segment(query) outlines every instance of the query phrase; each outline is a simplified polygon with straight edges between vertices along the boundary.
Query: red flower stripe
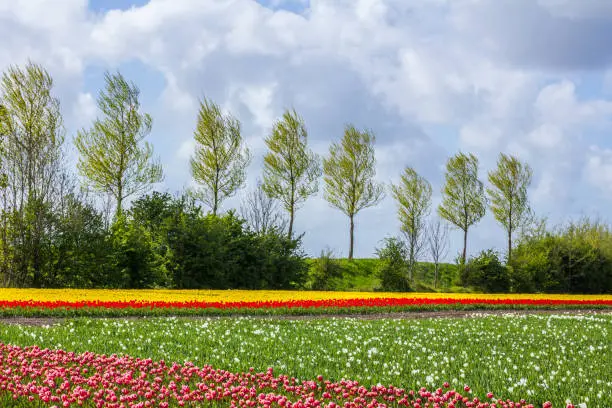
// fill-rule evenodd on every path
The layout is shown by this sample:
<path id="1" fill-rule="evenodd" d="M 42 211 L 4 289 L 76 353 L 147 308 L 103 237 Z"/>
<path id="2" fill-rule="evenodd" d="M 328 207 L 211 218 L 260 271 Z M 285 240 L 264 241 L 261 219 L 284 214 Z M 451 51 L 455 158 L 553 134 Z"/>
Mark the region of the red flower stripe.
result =
<path id="1" fill-rule="evenodd" d="M 57 309 L 99 308 L 118 309 L 132 308 L 139 309 L 148 308 L 153 309 L 162 308 L 193 309 L 249 309 L 302 308 L 306 309 L 315 308 L 385 307 L 398 307 L 448 305 L 503 305 L 510 306 L 514 305 L 537 306 L 612 306 L 612 300 L 571 300 L 549 299 L 480 299 L 474 298 L 468 299 L 446 298 L 370 298 L 368 299 L 337 299 L 315 300 L 263 301 L 237 302 L 223 302 L 189 301 L 182 302 L 172 301 L 165 302 L 161 301 L 44 301 L 0 301 L 0 308 L 34 308 Z"/>

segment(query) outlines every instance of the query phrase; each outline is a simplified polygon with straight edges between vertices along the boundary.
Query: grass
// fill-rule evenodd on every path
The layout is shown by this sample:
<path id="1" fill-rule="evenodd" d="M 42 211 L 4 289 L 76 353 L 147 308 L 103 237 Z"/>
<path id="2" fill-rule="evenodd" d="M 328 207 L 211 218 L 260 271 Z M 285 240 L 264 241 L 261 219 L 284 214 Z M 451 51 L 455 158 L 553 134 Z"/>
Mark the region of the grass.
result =
<path id="1" fill-rule="evenodd" d="M 341 291 L 362 291 L 366 292 L 375 291 L 380 288 L 380 280 L 377 276 L 377 270 L 380 260 L 376 258 L 356 258 L 351 261 L 346 258 L 339 258 L 335 260 L 339 263 L 343 273 L 341 278 L 333 280 L 331 289 Z M 461 292 L 466 290 L 463 288 L 454 287 L 453 284 L 457 279 L 457 266 L 449 263 L 444 263 L 440 264 L 440 284 L 438 288 L 434 288 L 434 264 L 427 262 L 419 262 L 415 290 L 421 292 Z M 307 261 L 311 269 L 311 273 L 317 258 L 312 258 Z"/>
<path id="2" fill-rule="evenodd" d="M 226 318 L 191 320 L 172 318 L 151 318 L 124 320 L 90 319 L 86 318 L 67 321 L 60 325 L 48 327 L 29 327 L 0 324 L 0 341 L 24 346 L 35 345 L 78 352 L 121 353 L 139 357 L 181 362 L 191 361 L 198 365 L 208 364 L 235 372 L 247 370 L 252 366 L 259 372 L 273 366 L 276 373 L 283 373 L 302 379 L 312 379 L 320 374 L 333 381 L 343 378 L 358 380 L 364 384 L 389 384 L 414 389 L 424 386 L 440 386 L 446 380 L 456 389 L 470 384 L 475 396 L 491 391 L 500 398 L 525 399 L 537 405 L 549 400 L 556 406 L 563 406 L 567 398 L 576 404 L 586 402 L 589 407 L 612 407 L 612 351 L 612 315 L 572 316 L 492 316 L 464 319 L 381 320 L 335 319 L 295 320 L 244 318 Z"/>

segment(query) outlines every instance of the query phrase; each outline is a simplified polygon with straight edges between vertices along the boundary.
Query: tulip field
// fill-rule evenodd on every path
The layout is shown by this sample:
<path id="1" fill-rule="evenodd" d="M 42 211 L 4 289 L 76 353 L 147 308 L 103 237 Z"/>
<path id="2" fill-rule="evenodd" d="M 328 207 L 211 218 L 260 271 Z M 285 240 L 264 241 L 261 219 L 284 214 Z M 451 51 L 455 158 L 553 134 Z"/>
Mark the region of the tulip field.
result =
<path id="1" fill-rule="evenodd" d="M 89 290 L 63 289 L 58 290 L 40 289 L 1 289 L 0 294 L 0 316 L 140 316 L 163 315 L 287 315 L 353 313 L 375 313 L 393 311 L 404 311 L 501 309 L 612 308 L 612 295 L 565 295 L 501 294 L 403 293 L 361 292 L 260 291 L 232 290 Z"/>
<path id="2" fill-rule="evenodd" d="M 0 308 L 4 317 L 0 322 L 0 407 L 281 407 L 384 407 L 443 408 L 612 407 L 612 296 L 346 293 L 335 292 L 148 291 L 4 290 L 0 291 Z M 386 319 L 385 311 L 469 309 L 467 318 Z M 547 313 L 516 314 L 499 309 L 545 308 Z M 23 316 L 47 316 L 46 325 L 29 325 Z M 317 314 L 306 319 L 278 314 Z M 379 311 L 375 318 L 363 318 L 369 309 Z M 479 309 L 496 309 L 496 314 L 484 313 Z M 22 316 L 17 323 L 9 316 Z M 581 308 L 573 312 L 564 309 Z"/>

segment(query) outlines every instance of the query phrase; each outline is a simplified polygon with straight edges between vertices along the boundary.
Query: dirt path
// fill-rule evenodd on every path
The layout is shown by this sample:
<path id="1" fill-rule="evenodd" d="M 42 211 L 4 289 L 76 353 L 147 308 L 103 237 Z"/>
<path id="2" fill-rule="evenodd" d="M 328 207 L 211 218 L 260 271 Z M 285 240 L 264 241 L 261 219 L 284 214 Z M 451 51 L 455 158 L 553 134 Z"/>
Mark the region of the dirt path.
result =
<path id="1" fill-rule="evenodd" d="M 365 314 L 342 314 L 308 315 L 297 316 L 291 315 L 263 316 L 251 316 L 252 318 L 263 319 L 304 320 L 309 320 L 327 318 L 354 318 L 366 320 L 379 319 L 412 319 L 435 318 L 470 318 L 493 315 L 526 315 L 537 314 L 548 315 L 552 314 L 573 315 L 600 314 L 612 315 L 612 310 L 602 309 L 559 309 L 555 310 L 480 310 L 462 311 L 456 310 L 436 311 L 400 312 Z M 13 324 L 33 326 L 41 326 L 57 324 L 63 322 L 67 318 L 43 317 L 0 317 L 0 323 L 5 324 Z M 180 318 L 197 320 L 225 318 L 228 316 L 181 316 Z M 148 317 L 109 317 L 106 319 L 124 319 L 135 320 L 147 318 Z"/>

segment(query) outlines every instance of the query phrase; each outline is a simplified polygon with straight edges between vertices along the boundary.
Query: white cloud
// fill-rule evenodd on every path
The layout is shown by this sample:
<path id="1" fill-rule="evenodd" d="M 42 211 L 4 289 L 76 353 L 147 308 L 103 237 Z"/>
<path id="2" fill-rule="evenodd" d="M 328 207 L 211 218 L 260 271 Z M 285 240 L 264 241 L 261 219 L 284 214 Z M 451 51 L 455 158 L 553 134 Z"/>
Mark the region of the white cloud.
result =
<path id="1" fill-rule="evenodd" d="M 192 138 L 182 142 L 176 154 L 177 158 L 185 160 L 189 160 L 192 156 L 195 150 L 195 140 Z"/>
<path id="2" fill-rule="evenodd" d="M 96 101 L 92 94 L 88 92 L 84 93 L 80 92 L 77 97 L 73 109 L 74 123 L 76 127 L 84 127 L 89 125 L 96 117 L 97 111 L 97 106 Z"/>
<path id="3" fill-rule="evenodd" d="M 596 188 L 602 191 L 610 197 L 612 197 L 612 149 L 606 148 L 601 148 L 597 146 L 591 146 L 590 149 L 584 170 L 584 175 L 587 181 Z"/>
<path id="4" fill-rule="evenodd" d="M 537 147 L 545 149 L 555 149 L 565 143 L 563 131 L 556 125 L 549 123 L 545 123 L 533 129 L 528 135 L 530 142 Z"/>
<path id="5" fill-rule="evenodd" d="M 483 173 L 493 165 L 499 151 L 514 152 L 534 166 L 533 198 L 541 212 L 568 210 L 581 204 L 570 194 L 582 171 L 593 186 L 609 184 L 610 144 L 589 150 L 583 145 L 593 131 L 611 131 L 612 102 L 604 94 L 580 94 L 580 75 L 563 69 L 584 59 L 585 67 L 602 66 L 607 45 L 596 43 L 599 55 L 583 54 L 593 42 L 578 34 L 569 46 L 540 47 L 541 38 L 554 38 L 562 22 L 577 33 L 583 33 L 572 24 L 590 24 L 593 16 L 609 16 L 609 2 L 590 0 L 575 2 L 570 0 L 508 1 L 439 0 L 435 1 L 312 0 L 301 14 L 269 9 L 254 1 L 203 2 L 195 0 L 153 0 L 141 7 L 96 14 L 88 13 L 85 0 L 69 0 L 58 2 L 32 1 L 0 2 L 0 37 L 7 40 L 0 49 L 0 68 L 31 58 L 45 65 L 56 79 L 63 106 L 69 106 L 80 127 L 87 124 L 96 112 L 91 90 L 84 90 L 84 70 L 90 66 L 115 67 L 135 59 L 164 74 L 164 88 L 159 95 L 153 135 L 157 149 L 165 158 L 172 190 L 190 182 L 186 163 L 193 150 L 192 134 L 198 99 L 205 94 L 235 114 L 243 122 L 243 133 L 256 153 L 249 180 L 260 174 L 263 139 L 284 108 L 295 107 L 305 118 L 313 148 L 325 154 L 330 141 L 339 139 L 345 122 L 372 128 L 377 135 L 378 178 L 385 181 L 396 179 L 405 165 L 412 165 L 439 189 L 446 156 L 459 148 L 480 153 Z M 308 231 L 308 250 L 314 253 L 327 244 L 345 249 L 344 217 L 319 198 L 309 201 L 298 215 L 298 227 Z M 388 198 L 380 208 L 362 213 L 358 230 L 358 256 L 369 256 L 379 239 L 397 227 L 392 201 Z M 489 231 L 474 232 L 472 248 L 491 245 Z M 448 134 L 424 134 L 421 129 L 433 124 L 449 128 Z M 530 37 L 518 29 L 517 20 L 533 31 Z M 272 0 L 273 9 L 282 6 L 283 0 Z"/>

